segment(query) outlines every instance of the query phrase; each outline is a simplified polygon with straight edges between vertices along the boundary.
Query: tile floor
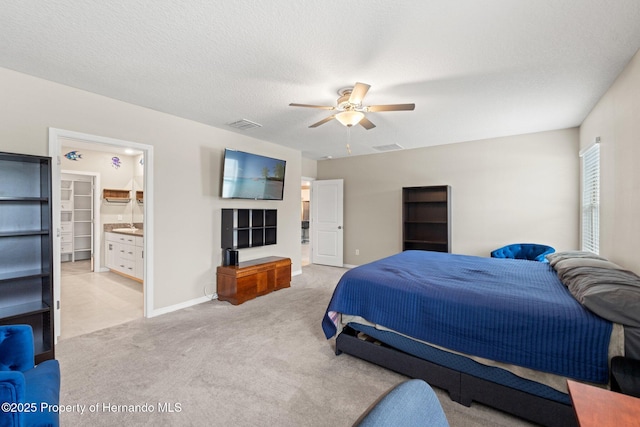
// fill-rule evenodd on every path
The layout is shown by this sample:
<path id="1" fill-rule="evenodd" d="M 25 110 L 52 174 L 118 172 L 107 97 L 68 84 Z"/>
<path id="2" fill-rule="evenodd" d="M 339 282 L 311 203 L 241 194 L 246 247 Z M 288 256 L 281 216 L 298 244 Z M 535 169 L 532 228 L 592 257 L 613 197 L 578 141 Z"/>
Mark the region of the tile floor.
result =
<path id="1" fill-rule="evenodd" d="M 301 261 L 301 265 L 304 266 L 311 264 L 310 259 L 310 252 L 311 248 L 310 247 L 310 243 L 306 242 L 308 243 L 302 243 Z"/>
<path id="2" fill-rule="evenodd" d="M 139 283 L 110 272 L 94 273 L 90 271 L 90 261 L 61 262 L 61 335 L 59 339 L 69 338 L 109 327 L 143 317 L 143 286 Z"/>

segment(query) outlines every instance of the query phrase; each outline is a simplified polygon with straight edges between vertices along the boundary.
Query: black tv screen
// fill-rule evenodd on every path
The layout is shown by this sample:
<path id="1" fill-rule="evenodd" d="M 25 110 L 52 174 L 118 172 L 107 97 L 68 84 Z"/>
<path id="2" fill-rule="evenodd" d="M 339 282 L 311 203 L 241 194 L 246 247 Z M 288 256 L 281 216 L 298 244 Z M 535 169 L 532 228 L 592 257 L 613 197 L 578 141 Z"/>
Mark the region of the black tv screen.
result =
<path id="1" fill-rule="evenodd" d="M 259 200 L 283 200 L 284 182 L 286 161 L 240 151 L 225 148 L 222 187 L 222 198 L 248 199 Z"/>

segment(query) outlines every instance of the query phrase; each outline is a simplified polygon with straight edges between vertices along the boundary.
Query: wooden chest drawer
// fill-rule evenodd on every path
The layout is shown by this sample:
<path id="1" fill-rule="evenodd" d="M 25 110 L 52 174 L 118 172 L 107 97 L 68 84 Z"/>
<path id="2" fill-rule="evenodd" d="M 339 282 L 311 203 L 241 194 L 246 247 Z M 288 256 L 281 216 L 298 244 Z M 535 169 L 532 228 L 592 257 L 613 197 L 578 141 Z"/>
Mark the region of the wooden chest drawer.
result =
<path id="1" fill-rule="evenodd" d="M 268 271 L 273 270 L 274 266 L 270 263 L 268 264 L 260 265 L 238 270 L 235 276 L 239 278 L 241 277 L 252 276 L 264 272 Z"/>
<path id="2" fill-rule="evenodd" d="M 291 278 L 291 263 L 290 259 L 286 259 L 276 263 L 276 268 L 275 275 L 276 273 L 275 281 L 275 285 L 276 289 L 286 288 L 290 286 Z"/>
<path id="3" fill-rule="evenodd" d="M 282 288 L 289 287 L 291 279 L 291 262 L 290 258 L 272 257 L 266 257 L 241 263 L 237 266 L 221 266 L 217 268 L 217 292 L 219 300 L 227 301 L 235 305 Z"/>

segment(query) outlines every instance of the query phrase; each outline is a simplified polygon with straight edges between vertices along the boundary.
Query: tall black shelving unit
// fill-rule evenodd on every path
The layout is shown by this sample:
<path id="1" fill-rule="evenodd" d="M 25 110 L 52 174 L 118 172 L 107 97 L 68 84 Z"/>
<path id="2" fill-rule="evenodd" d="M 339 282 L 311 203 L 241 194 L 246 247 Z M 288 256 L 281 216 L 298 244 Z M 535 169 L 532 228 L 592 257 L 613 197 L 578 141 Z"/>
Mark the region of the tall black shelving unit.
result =
<path id="1" fill-rule="evenodd" d="M 54 358 L 53 286 L 51 180 L 51 159 L 47 157 L 6 153 L 0 153 L 0 325 L 19 324 L 28 324 L 34 329 L 35 363 Z"/>
<path id="2" fill-rule="evenodd" d="M 403 187 L 403 250 L 423 250 L 443 252 L 451 252 L 451 186 L 426 186 L 424 187 Z"/>

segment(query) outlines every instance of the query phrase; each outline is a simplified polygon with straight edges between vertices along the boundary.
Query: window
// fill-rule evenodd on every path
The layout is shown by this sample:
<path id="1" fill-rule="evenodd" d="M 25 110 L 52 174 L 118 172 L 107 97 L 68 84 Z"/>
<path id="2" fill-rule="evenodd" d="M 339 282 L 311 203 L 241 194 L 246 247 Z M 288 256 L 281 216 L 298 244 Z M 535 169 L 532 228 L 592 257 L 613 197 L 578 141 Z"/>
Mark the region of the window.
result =
<path id="1" fill-rule="evenodd" d="M 581 154 L 582 158 L 582 217 L 581 232 L 582 250 L 599 254 L 599 195 L 600 173 L 600 163 L 599 138 L 597 138 L 596 143 Z"/>

